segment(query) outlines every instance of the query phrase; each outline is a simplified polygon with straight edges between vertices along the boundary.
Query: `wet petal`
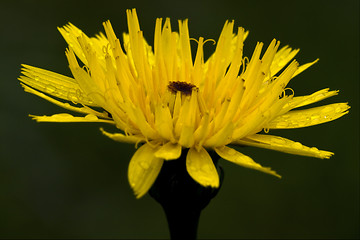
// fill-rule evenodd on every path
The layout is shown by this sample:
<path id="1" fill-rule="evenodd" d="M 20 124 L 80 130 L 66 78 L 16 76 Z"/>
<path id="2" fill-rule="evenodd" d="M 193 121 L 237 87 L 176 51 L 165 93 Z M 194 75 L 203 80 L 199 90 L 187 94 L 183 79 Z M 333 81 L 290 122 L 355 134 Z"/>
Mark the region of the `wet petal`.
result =
<path id="1" fill-rule="evenodd" d="M 293 77 L 294 77 L 304 71 L 308 68 L 310 67 L 319 61 L 319 59 L 317 59 L 312 62 L 304 64 L 300 66 L 299 67 L 295 73 L 294 73 Z"/>
<path id="2" fill-rule="evenodd" d="M 320 101 L 338 94 L 338 91 L 329 91 L 329 87 L 318 91 L 312 94 L 304 96 L 300 96 L 294 97 L 286 104 L 285 104 L 283 108 L 280 112 L 280 114 L 286 113 L 292 109 L 304 106 Z"/>
<path id="3" fill-rule="evenodd" d="M 89 98 L 99 106 L 103 107 L 106 106 L 103 89 L 101 89 L 99 85 L 98 86 L 94 78 L 90 76 L 88 72 L 87 72 L 82 68 L 79 65 L 72 49 L 68 49 L 66 52 L 66 56 L 68 60 L 69 64 L 69 67 L 73 75 L 77 81 L 81 89 L 86 93 L 87 93 Z"/>
<path id="4" fill-rule="evenodd" d="M 72 48 L 79 59 L 86 65 L 87 65 L 87 61 L 84 53 L 83 52 L 81 47 L 78 41 L 78 37 L 85 35 L 81 30 L 74 25 L 70 23 L 68 23 L 68 24 L 62 27 L 58 27 L 58 30 L 61 34 L 70 47 Z"/>
<path id="5" fill-rule="evenodd" d="M 157 151 L 157 148 L 152 148 L 147 142 L 137 150 L 133 156 L 129 164 L 128 173 L 128 178 L 130 185 L 134 191 L 137 198 L 139 198 L 146 194 L 156 179 L 161 169 L 164 160 L 160 158 L 155 157 L 154 153 Z"/>
<path id="6" fill-rule="evenodd" d="M 276 74 L 288 64 L 295 56 L 299 51 L 299 49 L 294 49 L 294 50 L 288 46 L 283 46 L 275 55 L 273 61 L 270 67 L 271 76 L 273 76 Z"/>
<path id="7" fill-rule="evenodd" d="M 42 116 L 28 115 L 38 122 L 101 122 L 114 124 L 114 121 L 111 120 L 101 119 L 96 116 L 92 114 L 89 114 L 83 117 L 77 117 L 70 115 L 72 114 L 65 113 L 61 113 L 59 114 L 55 114 L 51 116 Z"/>
<path id="8" fill-rule="evenodd" d="M 85 93 L 81 90 L 78 84 L 75 79 L 59 74 L 46 70 L 23 64 L 21 70 L 24 75 L 19 78 L 20 81 L 33 88 L 56 97 L 69 101 L 81 103 L 90 106 L 97 106 L 91 99 L 87 97 Z"/>
<path id="9" fill-rule="evenodd" d="M 171 141 L 174 140 L 173 131 L 173 121 L 168 107 L 163 105 L 157 105 L 155 111 L 155 125 L 156 129 L 161 136 L 162 137 L 166 139 Z"/>
<path id="10" fill-rule="evenodd" d="M 159 150 L 155 152 L 155 156 L 159 158 L 162 158 L 166 160 L 178 159 L 181 155 L 182 149 L 181 145 L 177 144 L 174 144 L 170 142 L 168 142 L 159 148 Z"/>
<path id="11" fill-rule="evenodd" d="M 198 151 L 194 148 L 190 148 L 187 155 L 186 162 L 186 167 L 189 174 L 194 180 L 203 186 L 207 187 L 208 186 L 216 188 L 219 187 L 219 177 L 216 169 L 210 156 L 206 150 L 202 146 Z"/>
<path id="12" fill-rule="evenodd" d="M 76 55 L 84 64 L 88 66 L 88 60 L 79 41 L 79 38 L 83 38 L 85 41 L 90 43 L 92 48 L 94 49 L 96 53 L 99 57 L 100 63 L 103 67 L 105 64 L 103 47 L 108 45 L 109 41 L 105 38 L 103 34 L 98 35 L 97 37 L 93 37 L 89 38 L 87 35 L 74 25 L 70 23 L 68 23 L 68 24 L 62 27 L 58 27 L 59 32 L 60 32 L 65 40 L 68 44 L 70 48 L 72 48 Z"/>
<path id="13" fill-rule="evenodd" d="M 348 109 L 350 108 L 347 103 L 338 103 L 302 110 L 295 110 L 279 116 L 274 119 L 264 126 L 265 128 L 274 129 L 281 129 L 298 128 L 311 126 L 331 121 L 336 119 L 348 113 Z"/>
<path id="14" fill-rule="evenodd" d="M 128 143 L 132 143 L 137 144 L 141 142 L 145 142 L 146 140 L 142 136 L 128 135 L 129 136 L 119 133 L 114 133 L 114 134 L 107 132 L 101 128 L 100 127 L 101 132 L 106 136 L 116 141 L 121 142 Z"/>
<path id="15" fill-rule="evenodd" d="M 239 152 L 232 148 L 226 146 L 222 146 L 224 147 L 215 148 L 216 153 L 222 158 L 229 161 L 244 167 L 253 169 L 266 173 L 273 175 L 280 178 L 282 177 L 279 175 L 274 171 L 269 168 L 265 167 L 263 167 L 259 164 L 255 162 L 249 157 Z"/>
<path id="16" fill-rule="evenodd" d="M 254 134 L 256 135 L 249 136 L 243 139 L 233 142 L 234 144 L 238 144 L 250 146 L 257 147 L 279 151 L 291 154 L 298 155 L 313 157 L 322 158 L 329 158 L 334 154 L 331 152 L 320 150 L 314 147 L 308 147 L 301 144 L 302 143 L 292 141 L 288 139 L 277 136 L 260 134 Z"/>
<path id="17" fill-rule="evenodd" d="M 40 97 L 52 103 L 65 109 L 81 113 L 86 114 L 90 114 L 95 115 L 99 117 L 105 118 L 109 118 L 107 113 L 102 113 L 94 110 L 88 107 L 77 107 L 73 106 L 68 103 L 61 102 L 30 87 L 24 84 L 22 84 L 24 91 L 31 93 Z"/>

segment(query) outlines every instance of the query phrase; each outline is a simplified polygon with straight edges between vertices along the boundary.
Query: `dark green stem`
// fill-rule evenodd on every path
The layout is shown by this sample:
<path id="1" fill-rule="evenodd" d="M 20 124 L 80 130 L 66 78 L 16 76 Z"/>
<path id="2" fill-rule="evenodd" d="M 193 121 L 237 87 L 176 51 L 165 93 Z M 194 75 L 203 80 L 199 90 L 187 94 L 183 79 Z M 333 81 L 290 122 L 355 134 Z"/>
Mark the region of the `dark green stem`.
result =
<path id="1" fill-rule="evenodd" d="M 161 204 L 165 212 L 167 218 L 171 239 L 196 239 L 198 224 L 201 212 L 208 204 L 212 198 L 216 196 L 220 188 L 214 189 L 209 187 L 203 187 L 192 179 L 187 172 L 186 167 L 186 160 L 187 150 L 183 150 L 181 157 L 177 160 L 165 161 L 160 173 L 157 179 L 149 192 L 154 199 Z M 222 169 L 218 164 L 218 156 L 213 152 L 209 152 L 217 169 L 220 179 L 220 187 L 223 180 L 224 173 Z"/>

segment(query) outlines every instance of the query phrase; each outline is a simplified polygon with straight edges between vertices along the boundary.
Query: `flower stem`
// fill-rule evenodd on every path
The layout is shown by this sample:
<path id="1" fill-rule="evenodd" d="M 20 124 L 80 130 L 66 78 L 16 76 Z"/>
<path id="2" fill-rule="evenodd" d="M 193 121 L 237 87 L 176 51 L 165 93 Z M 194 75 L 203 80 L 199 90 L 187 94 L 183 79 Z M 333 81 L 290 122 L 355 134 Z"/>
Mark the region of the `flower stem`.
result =
<path id="1" fill-rule="evenodd" d="M 155 200 L 161 204 L 165 212 L 168 222 L 171 239 L 196 239 L 197 235 L 198 224 L 201 212 L 208 204 L 212 198 L 216 196 L 222 184 L 224 174 L 222 169 L 218 164 L 218 156 L 211 156 L 217 169 L 220 179 L 220 187 L 216 189 L 208 187 L 203 187 L 192 179 L 187 172 L 186 167 L 186 159 L 187 151 L 184 149 L 180 158 L 176 160 L 166 161 L 163 166 L 159 175 L 149 192 L 149 193 Z M 213 152 L 208 152 L 212 155 L 216 154 Z"/>
<path id="2" fill-rule="evenodd" d="M 201 210 L 197 209 L 192 209 L 187 206 L 180 206 L 176 207 L 163 207 L 167 218 L 170 234 L 171 239 L 175 240 L 178 239 L 184 240 L 185 239 L 196 239 L 198 226 Z"/>

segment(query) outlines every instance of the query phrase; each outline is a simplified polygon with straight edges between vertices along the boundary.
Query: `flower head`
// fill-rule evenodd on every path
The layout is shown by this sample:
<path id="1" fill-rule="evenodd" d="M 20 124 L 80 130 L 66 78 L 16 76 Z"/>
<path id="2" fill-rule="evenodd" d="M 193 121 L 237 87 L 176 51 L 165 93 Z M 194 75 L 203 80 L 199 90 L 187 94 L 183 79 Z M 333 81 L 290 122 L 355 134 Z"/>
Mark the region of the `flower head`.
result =
<path id="1" fill-rule="evenodd" d="M 129 182 L 137 197 L 143 196 L 149 189 L 157 177 L 164 161 L 175 160 L 181 156 L 183 149 L 189 149 L 186 158 L 186 167 L 190 176 L 203 186 L 219 187 L 219 178 L 208 150 L 214 150 L 221 158 L 242 166 L 278 176 L 274 171 L 255 162 L 249 157 L 228 146 L 234 144 L 260 147 L 300 155 L 322 158 L 329 158 L 333 153 L 304 146 L 300 143 L 276 136 L 266 134 L 269 129 L 290 129 L 310 126 L 334 120 L 348 113 L 349 106 L 345 103 L 338 103 L 301 110 L 292 110 L 336 95 L 338 91 L 321 90 L 306 96 L 294 96 L 294 92 L 286 88 L 288 81 L 318 61 L 300 65 L 293 58 L 299 51 L 286 46 L 279 49 L 280 42 L 273 40 L 264 52 L 262 42 L 258 43 L 250 59 L 243 56 L 243 45 L 248 33 L 241 27 L 234 33 L 234 21 L 227 21 L 217 41 L 214 53 L 205 61 L 202 49 L 206 41 L 201 37 L 197 40 L 190 39 L 187 20 L 179 21 L 179 32 L 172 31 L 169 18 L 163 24 L 161 19 L 156 20 L 154 39 L 154 51 L 144 39 L 135 10 L 127 10 L 127 17 L 129 34 L 123 34 L 122 44 L 116 36 L 109 21 L 104 23 L 105 33 L 90 38 L 71 23 L 58 29 L 69 45 L 66 54 L 73 77 L 69 77 L 31 66 L 23 65 L 20 81 L 25 90 L 66 109 L 80 113 L 86 116 L 74 116 L 64 113 L 47 116 L 31 116 L 39 122 L 101 122 L 114 124 L 123 133 L 109 133 L 101 129 L 105 135 L 117 141 L 136 144 L 143 143 L 137 150 L 130 161 L 128 172 Z M 191 40 L 197 41 L 197 48 L 194 59 L 190 44 Z M 265 134 L 259 134 L 263 129 Z"/>

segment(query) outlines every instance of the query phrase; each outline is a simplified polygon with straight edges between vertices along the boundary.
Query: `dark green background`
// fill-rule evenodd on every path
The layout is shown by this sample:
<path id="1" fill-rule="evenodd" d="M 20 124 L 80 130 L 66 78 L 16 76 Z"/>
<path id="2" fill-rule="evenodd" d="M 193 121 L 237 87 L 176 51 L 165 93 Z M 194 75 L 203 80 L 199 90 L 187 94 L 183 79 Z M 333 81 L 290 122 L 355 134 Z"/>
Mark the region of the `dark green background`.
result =
<path id="1" fill-rule="evenodd" d="M 290 84 L 296 95 L 308 94 L 323 88 L 340 89 L 340 95 L 320 103 L 347 102 L 352 106 L 349 115 L 330 123 L 308 128 L 270 132 L 322 149 L 334 151 L 336 155 L 327 161 L 252 148 L 244 148 L 240 150 L 265 166 L 270 166 L 284 177 L 280 180 L 268 175 L 239 167 L 222 161 L 225 172 L 225 182 L 219 194 L 203 212 L 199 228 L 199 238 L 359 238 L 359 1 L 220 1 L 0 1 L 1 60 L 0 105 L 0 238 L 168 238 L 168 232 L 164 215 L 160 206 L 148 196 L 136 201 L 127 181 L 127 165 L 135 150 L 134 146 L 117 143 L 101 135 L 98 127 L 103 126 L 109 131 L 116 131 L 112 127 L 102 124 L 67 124 L 35 123 L 26 114 L 49 115 L 65 111 L 37 97 L 24 92 L 17 81 L 20 71 L 20 64 L 25 63 L 69 75 L 66 59 L 64 53 L 66 45 L 56 28 L 70 21 L 90 35 L 103 31 L 101 22 L 110 19 L 118 36 L 127 30 L 125 12 L 127 8 L 136 7 L 144 35 L 152 42 L 155 21 L 155 17 L 171 17 L 175 29 L 177 19 L 189 18 L 190 33 L 192 37 L 217 38 L 226 19 L 234 19 L 237 26 L 242 26 L 251 32 L 245 44 L 245 52 L 249 57 L 257 41 L 263 41 L 267 45 L 274 38 L 301 50 L 297 58 L 302 64 L 320 57 L 320 62 L 293 80 Z M 214 47 L 210 43 L 206 45 L 206 51 L 212 51 Z"/>

